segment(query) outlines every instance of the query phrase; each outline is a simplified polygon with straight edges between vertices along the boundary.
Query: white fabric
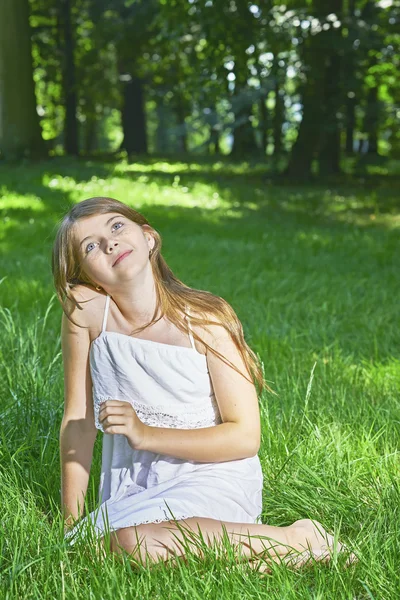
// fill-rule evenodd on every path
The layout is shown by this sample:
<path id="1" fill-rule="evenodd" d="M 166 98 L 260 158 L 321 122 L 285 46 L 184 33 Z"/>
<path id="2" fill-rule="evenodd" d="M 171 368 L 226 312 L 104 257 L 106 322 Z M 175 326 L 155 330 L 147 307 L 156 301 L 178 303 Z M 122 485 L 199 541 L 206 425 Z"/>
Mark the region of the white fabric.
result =
<path id="1" fill-rule="evenodd" d="M 180 459 L 172 456 L 146 451 L 133 450 L 124 435 L 103 433 L 102 461 L 98 504 L 96 509 L 64 535 L 73 544 L 78 533 L 82 535 L 94 526 L 96 535 L 104 535 L 106 531 L 140 524 L 192 517 L 206 517 L 226 521 L 249 523 L 261 522 L 263 475 L 258 455 L 238 460 L 208 463 Z M 105 331 L 110 299 L 107 295 L 101 335 L 91 343 L 90 362 L 96 427 L 103 431 L 98 416 L 101 402 L 107 399 L 115 399 L 130 402 L 141 421 L 150 426 L 187 429 L 217 426 L 222 422 L 208 370 L 206 356 L 197 351 L 191 338 L 192 347 L 177 346 L 137 338 L 117 332 Z"/>

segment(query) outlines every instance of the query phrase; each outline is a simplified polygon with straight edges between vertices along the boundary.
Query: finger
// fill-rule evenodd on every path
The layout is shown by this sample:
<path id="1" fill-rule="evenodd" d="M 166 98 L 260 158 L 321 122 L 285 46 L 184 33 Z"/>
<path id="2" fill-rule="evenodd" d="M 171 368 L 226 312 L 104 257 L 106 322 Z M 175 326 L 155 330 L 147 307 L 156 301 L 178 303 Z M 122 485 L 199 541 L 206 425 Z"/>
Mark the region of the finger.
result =
<path id="1" fill-rule="evenodd" d="M 113 425 L 120 426 L 125 426 L 126 422 L 123 416 L 119 415 L 108 415 L 110 416 L 106 416 L 103 420 L 103 427 L 106 426 L 115 426 Z"/>
<path id="2" fill-rule="evenodd" d="M 110 400 L 106 401 L 104 401 L 100 403 L 100 408 L 102 409 L 110 407 L 111 408 L 124 408 L 127 406 L 131 406 L 130 402 L 126 401 Z"/>
<path id="3" fill-rule="evenodd" d="M 101 406 L 100 411 L 98 412 L 102 413 L 101 412 L 105 413 L 106 412 L 109 414 L 121 414 L 126 411 L 126 407 L 120 406 Z"/>
<path id="4" fill-rule="evenodd" d="M 117 425 L 121 425 L 126 426 L 127 424 L 127 420 L 125 415 L 115 414 L 111 414 L 113 415 L 103 415 L 101 419 L 100 417 L 99 419 L 103 426 Z"/>
<path id="5" fill-rule="evenodd" d="M 107 408 L 112 408 L 123 407 L 125 408 L 127 404 L 130 406 L 130 403 L 126 401 L 111 400 L 107 400 L 100 403 L 100 411 L 101 411 Z"/>
<path id="6" fill-rule="evenodd" d="M 105 420 L 106 418 L 111 416 L 118 417 L 121 419 L 125 419 L 129 416 L 130 412 L 128 409 L 119 407 L 105 407 L 99 411 L 99 421 L 101 422 Z"/>
<path id="7" fill-rule="evenodd" d="M 104 427 L 104 432 L 108 434 L 120 434 L 125 435 L 126 433 L 126 427 L 121 425 L 112 425 L 108 427 Z"/>
<path id="8" fill-rule="evenodd" d="M 120 400 L 112 399 L 110 400 L 102 401 L 101 406 L 105 405 L 112 406 L 116 406 L 123 405 L 127 403 L 130 403 L 126 400 Z"/>
<path id="9" fill-rule="evenodd" d="M 345 564 L 346 567 L 350 566 L 359 562 L 359 560 L 357 556 L 353 553 L 352 552 L 346 561 Z"/>

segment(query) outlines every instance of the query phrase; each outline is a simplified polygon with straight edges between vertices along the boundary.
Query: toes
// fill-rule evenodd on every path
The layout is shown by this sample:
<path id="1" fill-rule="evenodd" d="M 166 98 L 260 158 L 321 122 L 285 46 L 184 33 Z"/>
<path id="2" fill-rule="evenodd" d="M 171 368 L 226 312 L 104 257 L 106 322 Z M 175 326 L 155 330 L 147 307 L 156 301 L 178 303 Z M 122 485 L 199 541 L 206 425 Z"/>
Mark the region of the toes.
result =
<path id="1" fill-rule="evenodd" d="M 346 567 L 350 566 L 359 562 L 359 560 L 357 556 L 353 553 L 351 553 L 347 559 L 345 563 L 345 567 Z"/>
<path id="2" fill-rule="evenodd" d="M 293 562 L 293 559 L 289 558 L 292 564 L 299 566 L 311 559 L 311 561 L 326 562 L 339 555 L 347 555 L 345 565 L 346 567 L 358 562 L 358 558 L 352 553 L 346 545 L 341 543 L 325 530 L 320 522 L 308 519 L 301 519 L 292 524 L 297 528 L 298 535 L 296 543 L 291 546 L 300 553 L 299 558 Z"/>

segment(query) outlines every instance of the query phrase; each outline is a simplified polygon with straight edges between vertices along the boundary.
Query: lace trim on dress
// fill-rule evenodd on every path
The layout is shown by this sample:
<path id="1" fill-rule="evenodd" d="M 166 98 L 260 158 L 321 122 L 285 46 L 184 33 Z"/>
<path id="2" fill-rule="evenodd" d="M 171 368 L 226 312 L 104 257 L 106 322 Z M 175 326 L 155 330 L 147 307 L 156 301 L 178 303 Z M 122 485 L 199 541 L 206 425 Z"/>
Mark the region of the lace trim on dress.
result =
<path id="1" fill-rule="evenodd" d="M 194 412 L 187 412 L 182 415 L 176 415 L 165 412 L 165 406 L 161 405 L 155 406 L 150 406 L 134 401 L 132 405 L 140 420 L 146 425 L 160 427 L 190 429 L 199 428 L 212 426 L 221 423 L 222 420 L 215 400 L 211 399 L 212 405 L 198 410 Z M 107 395 L 96 395 L 94 398 L 94 412 L 96 428 L 104 432 L 104 430 L 99 420 L 100 404 L 106 400 L 113 399 L 113 396 Z"/>
<path id="2" fill-rule="evenodd" d="M 136 520 L 123 525 L 124 529 L 126 527 L 152 523 L 159 523 L 167 521 L 172 521 L 181 520 L 189 518 L 191 518 L 198 515 L 188 514 L 186 515 L 180 515 L 179 517 L 175 517 L 175 519 L 173 519 L 169 516 L 157 519 L 158 518 L 138 521 Z"/>

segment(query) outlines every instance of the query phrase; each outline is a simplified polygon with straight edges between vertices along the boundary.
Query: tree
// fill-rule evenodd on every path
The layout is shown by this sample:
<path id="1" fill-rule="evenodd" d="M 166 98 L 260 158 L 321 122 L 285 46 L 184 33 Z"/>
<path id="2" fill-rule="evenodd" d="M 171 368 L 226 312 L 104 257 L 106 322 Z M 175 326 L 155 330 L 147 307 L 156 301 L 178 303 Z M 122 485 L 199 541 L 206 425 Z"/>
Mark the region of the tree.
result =
<path id="1" fill-rule="evenodd" d="M 286 174 L 296 177 L 306 178 L 310 176 L 312 171 L 312 163 L 315 158 L 319 158 L 321 170 L 326 174 L 339 172 L 339 163 L 340 141 L 339 135 L 338 112 L 341 102 L 341 87 L 340 52 L 342 0 L 313 0 L 313 6 L 314 18 L 310 18 L 311 29 L 314 28 L 303 42 L 302 56 L 304 63 L 306 79 L 303 85 L 302 92 L 303 115 L 297 138 L 292 149 Z"/>
<path id="2" fill-rule="evenodd" d="M 28 0 L 1 0 L 0 5 L 0 155 L 7 159 L 43 156 L 45 152 L 44 143 L 42 139 L 37 112 L 33 78 L 30 29 Z"/>
<path id="3" fill-rule="evenodd" d="M 59 20 L 60 26 L 63 36 L 63 62 L 62 66 L 64 89 L 65 116 L 64 129 L 64 145 L 66 154 L 75 155 L 79 155 L 78 140 L 77 101 L 74 52 L 74 31 L 71 19 L 71 0 L 59 0 Z"/>
<path id="4" fill-rule="evenodd" d="M 349 46 L 349 50 L 347 54 L 347 59 L 345 62 L 343 71 L 344 81 L 344 87 L 346 91 L 345 104 L 345 125 L 346 137 L 345 146 L 346 154 L 350 156 L 354 154 L 354 135 L 356 123 L 356 118 L 355 114 L 357 101 L 356 88 L 357 87 L 355 54 L 352 50 L 353 46 L 357 39 L 356 17 L 355 16 L 356 0 L 349 0 L 348 5 L 348 13 L 347 20 L 348 22 L 346 40 Z"/>
<path id="5" fill-rule="evenodd" d="M 119 76 L 122 86 L 123 103 L 122 108 L 122 126 L 124 136 L 120 148 L 126 150 L 128 154 L 148 154 L 146 113 L 145 108 L 145 77 L 141 74 L 140 59 L 147 48 L 151 34 L 151 25 L 158 11 L 157 3 L 153 0 L 138 0 L 127 5 L 119 0 L 117 3 L 113 2 L 120 25 L 120 30 L 116 45 Z"/>

